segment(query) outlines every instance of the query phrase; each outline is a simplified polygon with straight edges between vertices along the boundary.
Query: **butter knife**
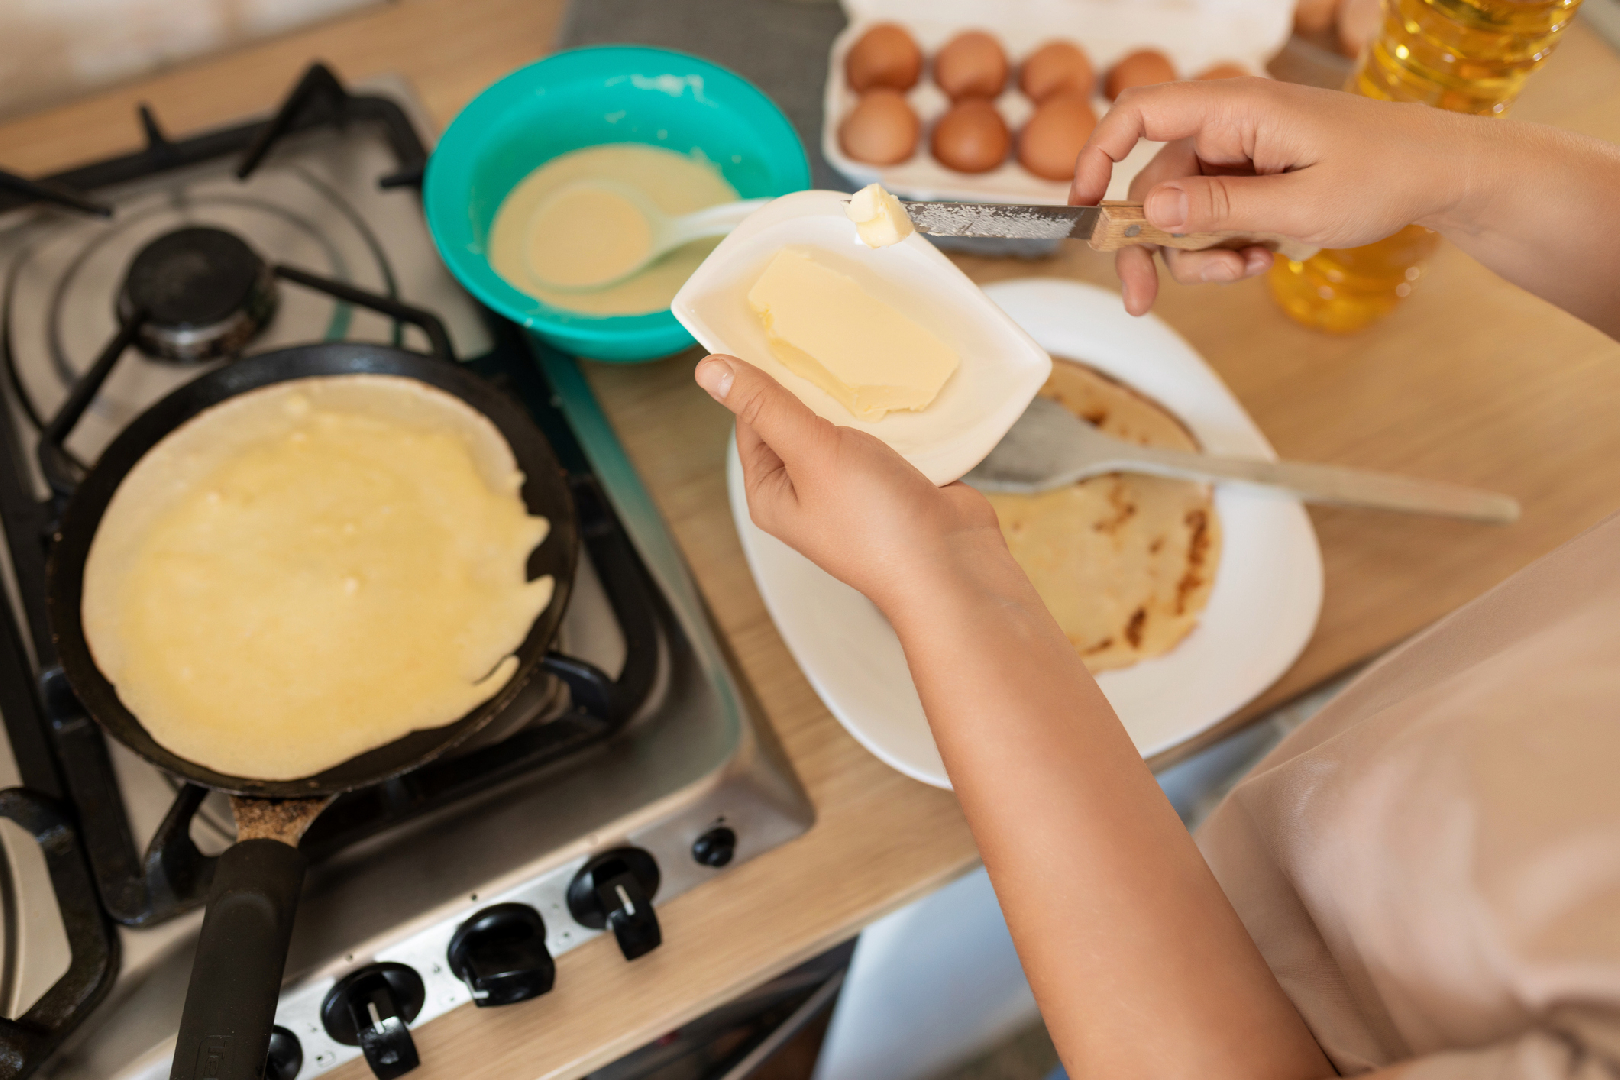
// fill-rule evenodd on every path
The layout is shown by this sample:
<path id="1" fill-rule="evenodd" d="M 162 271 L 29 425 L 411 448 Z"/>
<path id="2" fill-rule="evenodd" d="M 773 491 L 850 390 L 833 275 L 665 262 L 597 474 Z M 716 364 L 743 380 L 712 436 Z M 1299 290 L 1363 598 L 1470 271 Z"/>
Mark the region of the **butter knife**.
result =
<path id="1" fill-rule="evenodd" d="M 1037 240 L 1080 239 L 1097 251 L 1113 251 L 1129 245 L 1158 245 L 1187 250 L 1262 246 L 1295 260 L 1307 259 L 1319 249 L 1277 234 L 1208 232 L 1168 233 L 1149 225 L 1141 204 L 1107 200 L 1096 206 L 1076 206 L 914 201 L 902 203 L 918 232 L 933 236 L 988 237 Z"/>

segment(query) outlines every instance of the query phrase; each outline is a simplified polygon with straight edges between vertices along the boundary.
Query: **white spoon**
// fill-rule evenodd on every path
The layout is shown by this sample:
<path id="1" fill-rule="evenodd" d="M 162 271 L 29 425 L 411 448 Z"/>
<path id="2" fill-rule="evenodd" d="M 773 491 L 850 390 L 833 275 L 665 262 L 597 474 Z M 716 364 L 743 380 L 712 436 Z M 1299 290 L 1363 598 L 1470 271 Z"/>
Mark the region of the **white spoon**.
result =
<path id="1" fill-rule="evenodd" d="M 536 207 L 529 221 L 528 263 L 530 271 L 546 286 L 567 291 L 596 291 L 630 277 L 669 252 L 697 239 L 725 235 L 771 199 L 761 198 L 717 205 L 675 218 L 664 213 L 644 193 L 629 185 L 611 181 L 581 181 L 561 188 Z"/>

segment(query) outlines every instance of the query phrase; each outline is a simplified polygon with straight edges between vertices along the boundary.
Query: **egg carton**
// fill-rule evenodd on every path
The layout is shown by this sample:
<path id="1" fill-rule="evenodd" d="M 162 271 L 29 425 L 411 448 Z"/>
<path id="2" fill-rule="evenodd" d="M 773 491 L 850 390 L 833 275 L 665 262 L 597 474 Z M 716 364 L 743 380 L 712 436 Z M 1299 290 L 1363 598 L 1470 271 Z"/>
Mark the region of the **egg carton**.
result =
<path id="1" fill-rule="evenodd" d="M 1164 53 L 1184 78 L 1224 61 L 1237 61 L 1258 75 L 1290 36 L 1293 0 L 842 0 L 850 24 L 833 40 L 824 95 L 823 155 L 856 186 L 879 182 L 888 190 L 907 199 L 1045 203 L 1065 203 L 1069 182 L 1045 180 L 1030 173 L 1016 162 L 1016 136 L 1035 108 L 1016 86 L 1021 59 L 1049 40 L 1066 39 L 1082 47 L 1099 78 L 1092 105 L 1099 118 L 1111 104 L 1100 93 L 1103 78 L 1116 61 L 1137 49 L 1154 48 Z M 1010 60 L 1008 86 L 994 103 L 1014 136 L 1014 150 L 1004 164 L 985 173 L 969 174 L 945 168 L 928 150 L 933 125 L 951 104 L 931 78 L 932 58 L 955 34 L 972 29 L 987 31 L 1000 41 Z M 922 131 L 912 157 L 895 165 L 876 166 L 850 158 L 839 144 L 838 126 L 859 98 L 847 83 L 844 60 L 850 48 L 872 25 L 884 22 L 898 23 L 916 39 L 926 58 L 922 78 L 905 96 L 922 121 Z M 1130 181 L 1162 144 L 1143 142 L 1114 169 L 1106 198 L 1125 199 Z"/>

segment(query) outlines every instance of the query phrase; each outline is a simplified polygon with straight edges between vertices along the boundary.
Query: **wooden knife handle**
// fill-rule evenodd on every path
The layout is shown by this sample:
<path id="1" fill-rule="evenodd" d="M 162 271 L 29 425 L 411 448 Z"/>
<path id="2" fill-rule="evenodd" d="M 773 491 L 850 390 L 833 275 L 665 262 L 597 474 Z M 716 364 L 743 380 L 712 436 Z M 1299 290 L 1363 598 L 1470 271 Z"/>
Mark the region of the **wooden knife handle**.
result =
<path id="1" fill-rule="evenodd" d="M 1088 244 L 1097 251 L 1113 251 L 1129 245 L 1156 245 L 1187 250 L 1202 250 L 1220 247 L 1236 249 L 1253 246 L 1265 247 L 1293 260 L 1303 260 L 1315 254 L 1319 249 L 1277 234 L 1209 232 L 1167 233 L 1148 224 L 1142 204 L 1119 201 L 1103 201 L 1102 210 Z"/>

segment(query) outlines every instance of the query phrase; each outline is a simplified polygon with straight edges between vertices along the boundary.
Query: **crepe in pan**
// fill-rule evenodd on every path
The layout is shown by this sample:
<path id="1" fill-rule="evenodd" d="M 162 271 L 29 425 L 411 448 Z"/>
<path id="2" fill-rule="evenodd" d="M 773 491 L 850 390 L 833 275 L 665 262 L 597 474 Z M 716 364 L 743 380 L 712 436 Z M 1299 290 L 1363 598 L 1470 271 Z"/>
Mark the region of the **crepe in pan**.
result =
<path id="1" fill-rule="evenodd" d="M 517 668 L 513 653 L 553 595 L 550 577 L 527 581 L 527 558 L 548 532 L 547 520 L 529 515 L 519 493 L 523 479 L 508 444 L 489 420 L 458 399 L 409 378 L 353 375 L 288 381 L 232 398 L 192 418 L 149 451 L 122 481 L 99 524 L 85 566 L 82 618 L 91 653 L 125 705 L 159 744 L 194 763 L 243 779 L 286 780 L 309 776 L 416 730 L 452 723 L 495 694 Z"/>

